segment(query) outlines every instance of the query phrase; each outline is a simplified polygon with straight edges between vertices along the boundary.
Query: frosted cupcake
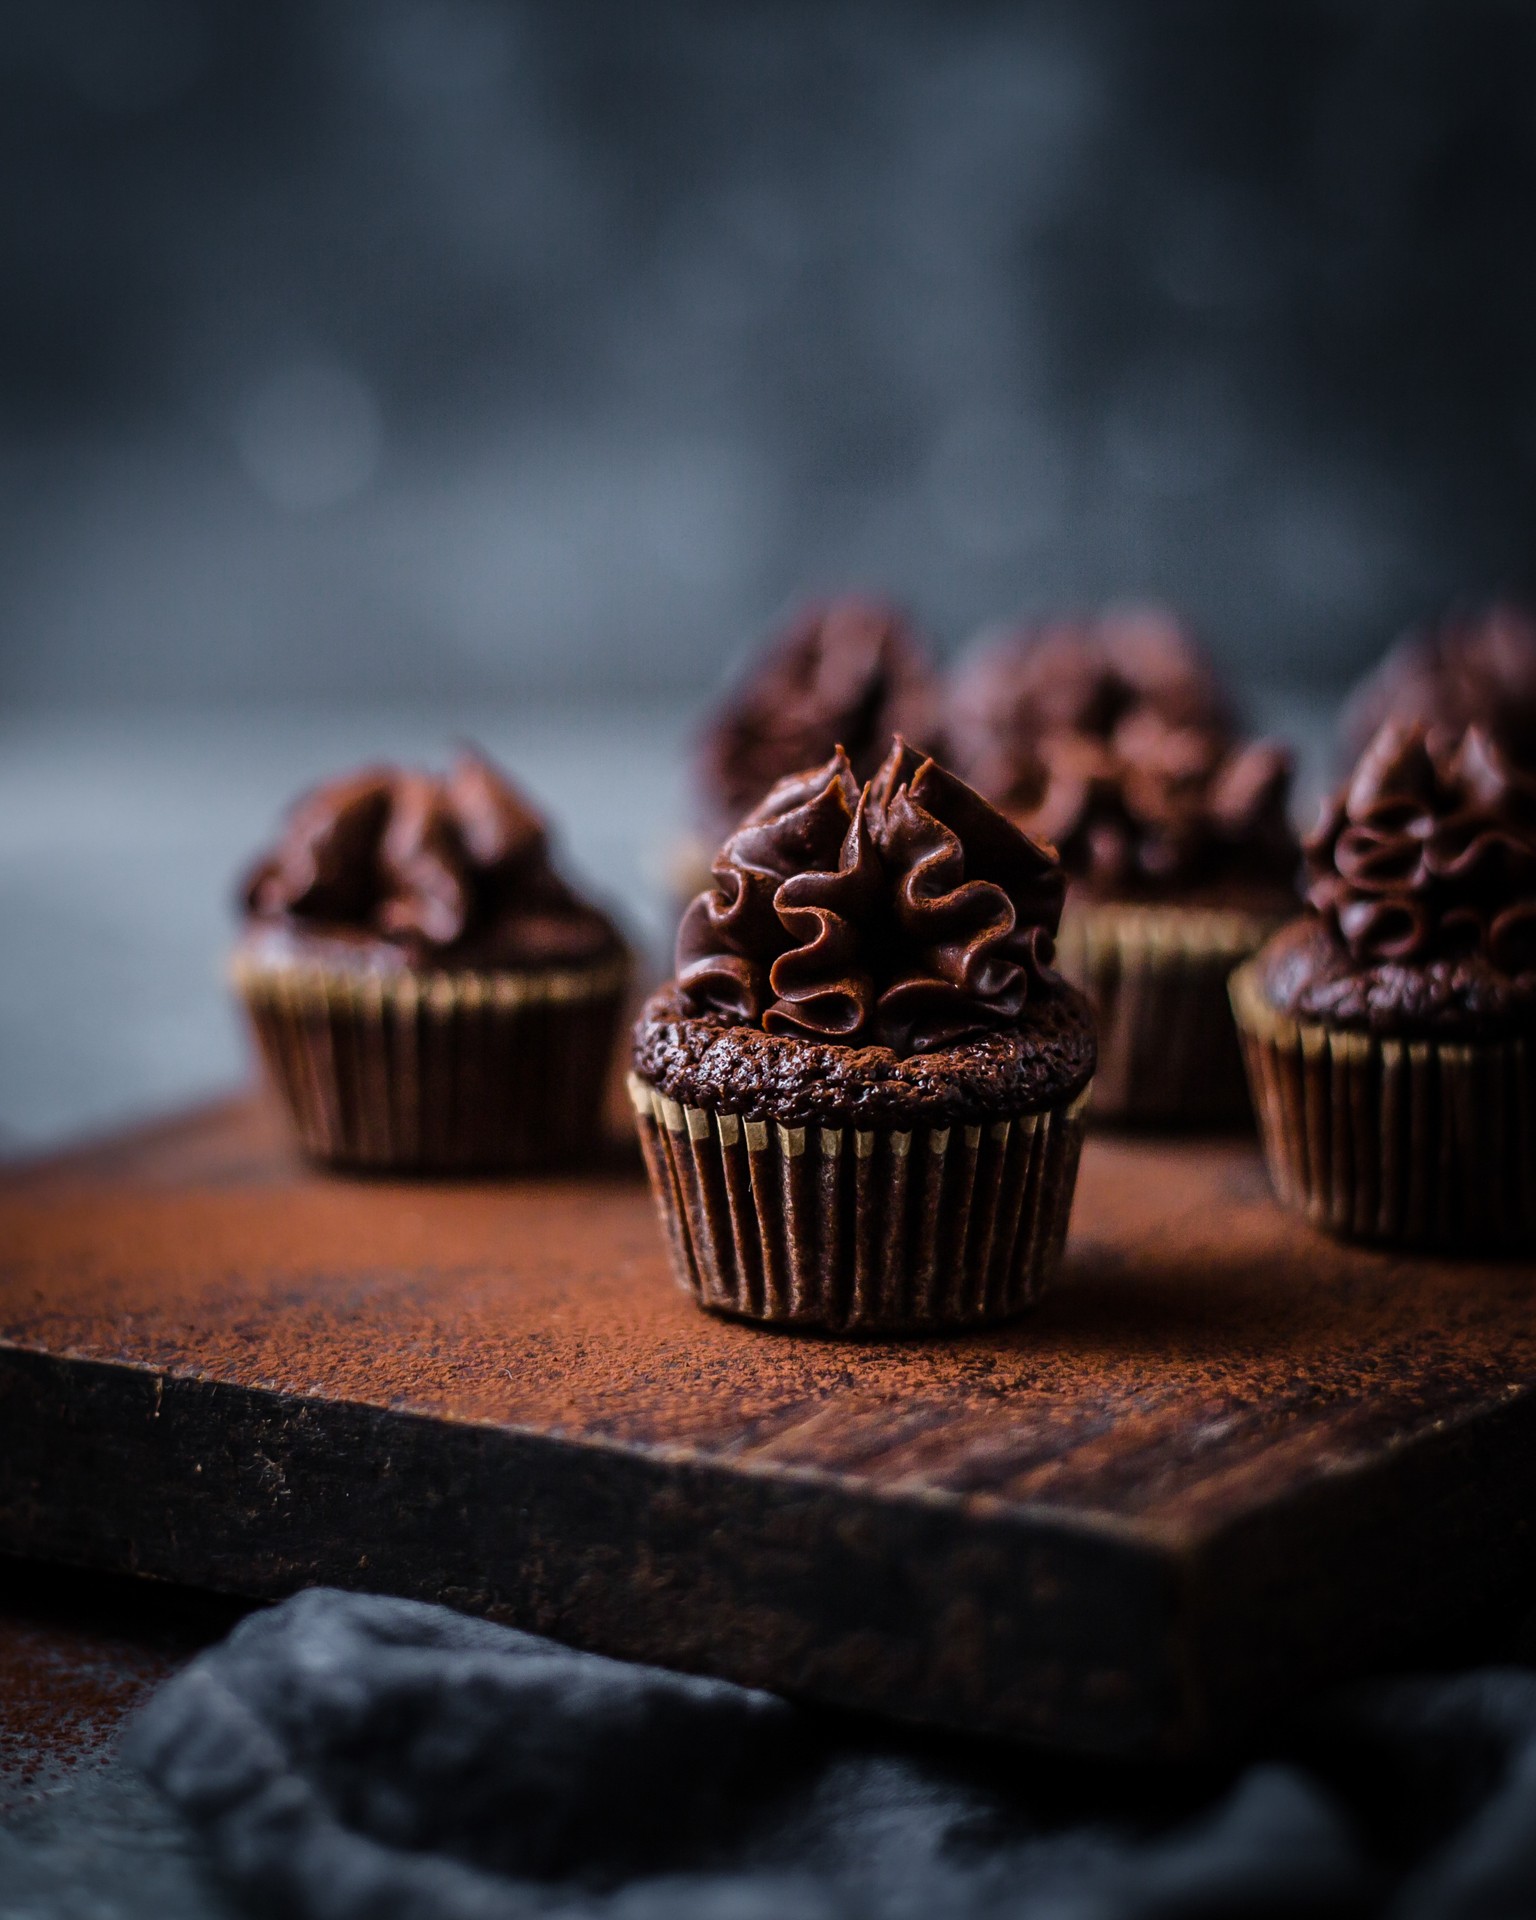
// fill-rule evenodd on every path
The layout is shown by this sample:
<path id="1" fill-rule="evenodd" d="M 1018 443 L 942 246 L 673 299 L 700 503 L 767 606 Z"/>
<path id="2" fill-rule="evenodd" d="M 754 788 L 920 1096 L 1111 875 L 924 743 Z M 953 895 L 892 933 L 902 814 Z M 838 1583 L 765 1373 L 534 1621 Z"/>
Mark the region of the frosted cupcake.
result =
<path id="1" fill-rule="evenodd" d="M 1088 1005 L 1050 966 L 1065 882 L 1058 861 L 960 781 L 898 740 L 875 778 L 862 786 L 845 754 L 779 783 L 728 839 L 678 931 L 676 979 L 649 1001 L 635 1031 L 631 1084 L 648 1164 L 679 1281 L 706 1307 L 756 1321 L 848 1332 L 912 1331 L 1004 1320 L 1027 1307 L 1055 1269 L 1066 1233 L 1095 1049 Z"/>
<path id="2" fill-rule="evenodd" d="M 1529 1245 L 1536 1236 L 1536 781 L 1519 773 L 1482 729 L 1434 749 L 1423 725 L 1387 722 L 1307 843 L 1310 912 L 1279 932 L 1234 979 L 1232 988 L 1274 1186 L 1282 1199 L 1331 1231 L 1408 1246 L 1500 1250 Z"/>
<path id="3" fill-rule="evenodd" d="M 948 711 L 948 738 L 957 768 L 1030 833 L 1055 844 L 1071 882 L 1059 943 L 1059 966 L 1091 997 L 1100 1025 L 1094 1117 L 1126 1123 L 1228 1126 L 1249 1120 L 1248 1093 L 1227 997 L 1227 977 L 1297 907 L 1298 848 L 1288 817 L 1292 760 L 1283 746 L 1239 739 L 1228 705 L 1205 658 L 1175 623 L 1157 613 L 1127 613 L 1087 622 L 1063 622 L 1008 637 L 973 656 L 956 675 Z"/>
<path id="4" fill-rule="evenodd" d="M 453 1171 L 558 1167 L 589 1157 L 601 1139 L 606 1086 L 630 964 L 624 945 L 609 918 L 576 896 L 550 865 L 545 823 L 486 760 L 466 752 L 445 777 L 375 766 L 319 787 L 294 806 L 276 848 L 258 862 L 242 890 L 245 922 L 231 968 L 271 1081 L 289 1110 L 302 1149 L 321 1162 L 365 1168 Z"/>

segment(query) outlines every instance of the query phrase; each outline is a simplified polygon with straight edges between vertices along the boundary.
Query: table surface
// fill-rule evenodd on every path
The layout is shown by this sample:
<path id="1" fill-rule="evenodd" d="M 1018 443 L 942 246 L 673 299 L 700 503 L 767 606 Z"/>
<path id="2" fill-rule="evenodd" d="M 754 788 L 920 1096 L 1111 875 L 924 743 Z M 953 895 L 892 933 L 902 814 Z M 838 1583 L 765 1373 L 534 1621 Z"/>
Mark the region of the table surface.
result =
<path id="1" fill-rule="evenodd" d="M 1524 1393 L 1536 1379 L 1536 1274 L 1526 1261 L 1459 1262 L 1333 1242 L 1275 1203 L 1252 1140 L 1088 1137 L 1061 1276 L 1023 1320 L 935 1339 L 842 1341 L 776 1333 L 702 1313 L 673 1280 L 639 1161 L 597 1176 L 506 1181 L 361 1178 L 318 1173 L 297 1159 L 274 1102 L 251 1097 L 202 1109 L 0 1177 L 0 1347 L 340 1405 L 362 1405 L 450 1424 L 546 1435 L 768 1475 L 803 1473 L 1006 1513 L 1047 1512 L 1168 1547 L 1199 1546 L 1258 1507 L 1327 1484 Z"/>
<path id="2" fill-rule="evenodd" d="M 1536 1276 L 1526 1263 L 1455 1263 L 1338 1244 L 1276 1206 L 1252 1141 L 1089 1139 L 1060 1283 L 1018 1324 L 939 1340 L 844 1342 L 776 1334 L 703 1315 L 669 1277 L 651 1198 L 637 1172 L 511 1181 L 347 1179 L 302 1166 L 269 1102 L 206 1109 L 0 1178 L 0 1547 L 264 1596 L 322 1582 L 442 1599 L 578 1644 L 969 1731 L 996 1731 L 1099 1752 L 1179 1750 L 1234 1738 L 1321 1682 L 1435 1646 L 1522 1584 L 1536 1453 Z"/>

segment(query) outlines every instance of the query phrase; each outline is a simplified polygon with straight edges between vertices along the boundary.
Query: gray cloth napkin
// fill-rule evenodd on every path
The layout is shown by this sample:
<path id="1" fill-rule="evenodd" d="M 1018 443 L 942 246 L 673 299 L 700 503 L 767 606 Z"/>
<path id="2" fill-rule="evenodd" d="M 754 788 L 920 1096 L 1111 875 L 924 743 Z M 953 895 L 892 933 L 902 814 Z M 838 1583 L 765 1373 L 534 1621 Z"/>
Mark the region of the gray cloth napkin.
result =
<path id="1" fill-rule="evenodd" d="M 605 1659 L 427 1605 L 316 1589 L 251 1617 L 159 1690 L 131 1729 L 128 1753 L 202 1834 L 217 1870 L 255 1909 L 319 1920 L 793 1920 L 910 1920 L 1323 1913 L 1479 1920 L 1536 1913 L 1536 1675 L 1519 1670 L 1375 1683 L 1324 1702 L 1277 1752 L 1221 1773 L 1085 1765 L 994 1746 L 901 1735 L 731 1685 Z"/>

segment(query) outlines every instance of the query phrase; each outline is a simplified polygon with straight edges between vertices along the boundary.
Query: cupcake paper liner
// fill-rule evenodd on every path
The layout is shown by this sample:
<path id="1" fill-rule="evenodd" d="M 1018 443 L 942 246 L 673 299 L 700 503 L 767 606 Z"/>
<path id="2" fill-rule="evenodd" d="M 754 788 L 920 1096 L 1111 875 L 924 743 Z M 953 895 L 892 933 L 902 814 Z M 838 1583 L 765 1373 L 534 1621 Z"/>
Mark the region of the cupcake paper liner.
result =
<path id="1" fill-rule="evenodd" d="M 270 967 L 238 954 L 231 968 L 270 1078 L 290 1111 L 302 1150 L 316 1160 L 360 1168 L 459 1171 L 553 1167 L 588 1158 L 601 1141 L 608 1075 L 628 970 L 622 960 L 588 968 L 518 973 L 430 971 L 387 974 L 288 964 Z"/>
<path id="2" fill-rule="evenodd" d="M 1271 1178 L 1279 1199 L 1333 1234 L 1415 1247 L 1498 1251 L 1536 1242 L 1536 1049 L 1523 1038 L 1477 1044 L 1395 1039 L 1337 1029 L 1280 1014 L 1269 1005 L 1251 966 L 1237 972 L 1230 986 Z"/>
<path id="3" fill-rule="evenodd" d="M 1249 1094 L 1227 990 L 1231 970 L 1255 951 L 1279 923 L 1279 918 L 1225 910 L 1112 902 L 1077 904 L 1068 899 L 1057 945 L 1057 966 L 1092 1002 L 1097 1019 L 1098 1057 L 1093 1106 L 1093 1119 L 1124 1123 L 1229 1127 L 1252 1123 Z"/>
<path id="4" fill-rule="evenodd" d="M 989 1123 L 906 1130 L 783 1125 L 682 1105 L 632 1074 L 629 1083 L 649 1175 L 660 1208 L 676 1279 L 705 1308 L 753 1321 L 854 1333 L 921 1331 L 1004 1320 L 1030 1306 L 1056 1268 L 1065 1238 L 1081 1146 L 1087 1090 L 1058 1107 Z"/>

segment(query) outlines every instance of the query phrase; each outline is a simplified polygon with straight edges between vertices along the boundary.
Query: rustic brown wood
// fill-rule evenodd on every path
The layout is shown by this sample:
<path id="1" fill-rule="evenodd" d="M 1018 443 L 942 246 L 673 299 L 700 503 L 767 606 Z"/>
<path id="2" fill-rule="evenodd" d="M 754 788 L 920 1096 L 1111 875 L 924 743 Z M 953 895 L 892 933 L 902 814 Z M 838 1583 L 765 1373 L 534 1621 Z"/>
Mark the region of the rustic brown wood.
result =
<path id="1" fill-rule="evenodd" d="M 1526 1573 L 1536 1470 L 1536 1276 L 1529 1266 L 1414 1261 L 1324 1241 L 1273 1204 L 1248 1144 L 1090 1142 L 1065 1273 L 1056 1292 L 1023 1324 L 987 1336 L 858 1346 L 768 1333 L 702 1316 L 668 1279 L 649 1195 L 635 1178 L 437 1184 L 320 1177 L 295 1163 L 264 1107 L 238 1102 L 8 1175 L 0 1183 L 0 1549 L 262 1596 L 321 1581 L 443 1598 L 574 1642 L 938 1723 L 1115 1752 L 1187 1749 L 1228 1735 L 1325 1677 L 1377 1665 L 1496 1608 Z"/>

